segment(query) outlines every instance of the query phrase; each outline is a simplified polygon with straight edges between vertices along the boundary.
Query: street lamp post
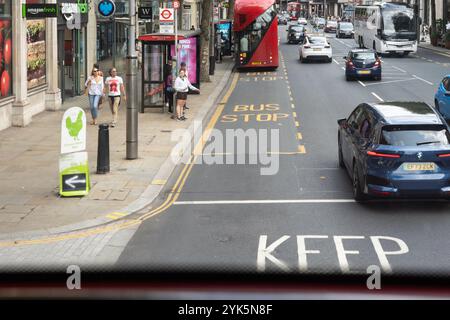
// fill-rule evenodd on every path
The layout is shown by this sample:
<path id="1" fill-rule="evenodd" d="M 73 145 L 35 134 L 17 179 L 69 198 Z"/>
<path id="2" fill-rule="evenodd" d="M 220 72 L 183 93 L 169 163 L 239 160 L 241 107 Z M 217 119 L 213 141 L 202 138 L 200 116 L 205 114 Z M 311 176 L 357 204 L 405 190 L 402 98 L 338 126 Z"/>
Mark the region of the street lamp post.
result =
<path id="1" fill-rule="evenodd" d="M 136 32 L 136 0 L 129 0 L 129 18 L 128 41 L 127 69 L 126 80 L 127 103 L 126 126 L 126 159 L 131 160 L 138 158 L 138 120 L 137 97 L 137 58 L 135 42 Z"/>

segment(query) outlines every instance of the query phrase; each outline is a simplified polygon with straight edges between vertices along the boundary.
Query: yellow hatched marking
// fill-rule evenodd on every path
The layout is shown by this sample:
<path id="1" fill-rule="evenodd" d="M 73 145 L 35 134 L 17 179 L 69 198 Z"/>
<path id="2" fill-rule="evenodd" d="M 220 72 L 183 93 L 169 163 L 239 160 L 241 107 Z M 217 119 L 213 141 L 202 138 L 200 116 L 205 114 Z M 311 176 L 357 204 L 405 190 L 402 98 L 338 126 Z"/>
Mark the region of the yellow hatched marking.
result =
<path id="1" fill-rule="evenodd" d="M 295 121 L 296 128 L 297 127 L 301 126 L 300 125 L 298 121 Z"/>
<path id="2" fill-rule="evenodd" d="M 295 109 L 295 105 L 293 104 L 291 104 L 291 108 L 294 109 Z"/>
<path id="3" fill-rule="evenodd" d="M 299 131 L 297 134 L 297 138 L 298 140 L 302 140 L 302 135 Z"/>
<path id="4" fill-rule="evenodd" d="M 304 145 L 299 145 L 298 148 L 298 153 L 301 154 L 305 154 L 306 152 Z"/>
<path id="5" fill-rule="evenodd" d="M 296 118 L 297 116 L 296 112 L 293 112 L 293 117 Z"/>

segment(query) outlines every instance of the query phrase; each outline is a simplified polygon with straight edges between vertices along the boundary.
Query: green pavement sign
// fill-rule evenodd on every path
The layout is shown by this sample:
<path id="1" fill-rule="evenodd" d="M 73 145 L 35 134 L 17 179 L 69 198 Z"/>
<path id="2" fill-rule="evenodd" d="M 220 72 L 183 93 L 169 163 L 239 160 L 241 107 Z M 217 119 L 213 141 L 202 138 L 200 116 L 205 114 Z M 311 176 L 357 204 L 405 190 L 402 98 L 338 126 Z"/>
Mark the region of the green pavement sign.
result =
<path id="1" fill-rule="evenodd" d="M 90 189 L 90 183 L 89 168 L 87 152 L 78 152 L 76 153 L 64 154 L 60 156 L 60 168 L 59 172 L 60 190 L 60 195 L 64 197 L 79 196 L 84 196 L 88 194 Z"/>
<path id="2" fill-rule="evenodd" d="M 90 182 L 88 156 L 86 150 L 86 116 L 84 110 L 78 107 L 72 107 L 65 112 L 61 124 L 61 153 L 59 161 L 59 169 L 60 195 L 64 197 L 79 196 L 83 196 L 88 194 L 90 189 Z"/>

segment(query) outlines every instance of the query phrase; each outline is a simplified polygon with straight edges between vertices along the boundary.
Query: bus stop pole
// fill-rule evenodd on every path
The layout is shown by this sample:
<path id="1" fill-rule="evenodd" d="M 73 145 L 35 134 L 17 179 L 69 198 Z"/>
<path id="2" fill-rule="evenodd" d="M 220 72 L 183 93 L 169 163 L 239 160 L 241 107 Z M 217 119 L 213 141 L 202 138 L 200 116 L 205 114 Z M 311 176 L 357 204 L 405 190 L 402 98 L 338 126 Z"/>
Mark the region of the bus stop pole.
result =
<path id="1" fill-rule="evenodd" d="M 136 32 L 136 0 L 129 0 L 129 17 L 128 42 L 127 68 L 126 81 L 127 103 L 126 126 L 126 159 L 131 160 L 138 158 L 138 120 L 137 97 L 137 58 L 135 42 Z"/>

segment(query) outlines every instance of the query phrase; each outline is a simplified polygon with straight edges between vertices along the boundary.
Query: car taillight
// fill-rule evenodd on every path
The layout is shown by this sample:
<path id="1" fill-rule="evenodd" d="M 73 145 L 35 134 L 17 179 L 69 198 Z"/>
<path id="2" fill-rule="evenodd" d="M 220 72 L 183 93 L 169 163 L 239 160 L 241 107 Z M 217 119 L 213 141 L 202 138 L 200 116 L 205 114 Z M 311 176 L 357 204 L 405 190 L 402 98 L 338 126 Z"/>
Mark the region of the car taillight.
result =
<path id="1" fill-rule="evenodd" d="M 309 45 L 305 45 L 304 48 L 309 49 L 311 47 Z"/>
<path id="2" fill-rule="evenodd" d="M 330 48 L 330 46 L 328 45 L 326 46 L 324 47 L 326 48 Z"/>
<path id="3" fill-rule="evenodd" d="M 441 158 L 445 158 L 450 157 L 450 153 L 445 153 L 447 154 L 439 154 L 438 157 Z"/>
<path id="4" fill-rule="evenodd" d="M 400 158 L 400 155 L 396 154 L 381 153 L 373 151 L 367 151 L 367 155 L 375 157 L 393 158 Z"/>

